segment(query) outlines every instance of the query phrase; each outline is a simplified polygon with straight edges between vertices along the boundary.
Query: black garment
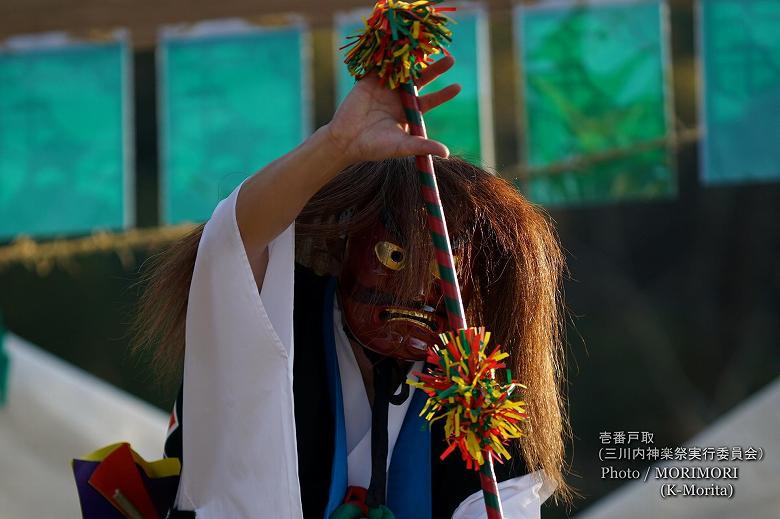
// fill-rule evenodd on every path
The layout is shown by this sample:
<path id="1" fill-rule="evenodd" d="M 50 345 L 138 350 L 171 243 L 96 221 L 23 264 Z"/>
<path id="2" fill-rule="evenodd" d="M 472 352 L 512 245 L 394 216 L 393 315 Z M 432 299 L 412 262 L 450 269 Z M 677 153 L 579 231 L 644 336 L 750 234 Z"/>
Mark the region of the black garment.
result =
<path id="1" fill-rule="evenodd" d="M 293 326 L 294 330 L 294 353 L 293 384 L 299 476 L 304 519 L 322 519 L 328 500 L 334 444 L 334 419 L 329 398 L 323 331 L 324 295 L 328 279 L 317 275 L 296 263 L 295 270 Z"/>
<path id="2" fill-rule="evenodd" d="M 333 324 L 324 322 L 324 299 L 328 278 L 315 275 L 312 271 L 296 263 L 295 268 L 294 312 L 293 318 L 295 349 L 293 373 L 293 384 L 299 476 L 304 519 L 322 519 L 328 500 L 334 443 L 334 419 L 329 400 L 323 332 L 324 326 Z M 431 458 L 432 519 L 449 519 L 462 501 L 480 489 L 478 472 L 466 469 L 458 453 L 454 452 L 444 462 L 438 458 L 447 446 L 444 440 L 443 423 L 439 420 L 433 424 L 431 434 L 432 443 Z M 180 389 L 175 409 L 175 419 L 178 425 L 169 436 L 165 445 L 166 457 L 180 457 L 183 466 L 186 461 L 182 459 L 182 429 L 183 403 Z M 502 481 L 527 473 L 519 453 L 512 452 L 513 458 L 502 465 L 495 464 L 497 480 Z M 180 512 L 172 508 L 168 518 L 193 518 L 194 512 Z M 399 519 L 417 519 L 404 517 Z"/>
<path id="3" fill-rule="evenodd" d="M 182 415 L 183 386 L 178 393 L 176 402 L 173 410 L 169 427 L 168 436 L 166 439 L 164 447 L 164 457 L 169 458 L 179 458 L 180 462 L 182 459 Z M 195 519 L 196 515 L 194 511 L 182 511 L 175 508 L 175 503 L 171 503 L 165 519 Z"/>

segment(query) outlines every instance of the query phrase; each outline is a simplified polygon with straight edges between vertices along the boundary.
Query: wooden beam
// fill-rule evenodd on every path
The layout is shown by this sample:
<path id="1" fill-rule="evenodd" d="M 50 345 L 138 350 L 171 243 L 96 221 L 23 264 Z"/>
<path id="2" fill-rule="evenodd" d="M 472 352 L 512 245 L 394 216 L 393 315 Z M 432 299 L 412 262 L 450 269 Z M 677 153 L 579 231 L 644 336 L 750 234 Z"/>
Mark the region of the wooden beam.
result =
<path id="1" fill-rule="evenodd" d="M 0 41 L 14 35 L 56 31 L 64 31 L 79 36 L 85 36 L 96 30 L 105 30 L 121 27 L 129 29 L 134 46 L 142 48 L 153 47 L 156 43 L 159 28 L 167 24 L 193 23 L 204 20 L 239 17 L 253 19 L 283 14 L 295 13 L 303 15 L 314 26 L 329 25 L 332 15 L 339 10 L 346 10 L 367 5 L 363 0 L 331 0 L 325 9 L 322 4 L 304 0 L 242 0 L 214 1 L 194 0 L 186 3 L 169 0 L 81 0 L 77 1 L 57 0 L 6 0 L 0 3 Z"/>
<path id="2" fill-rule="evenodd" d="M 371 0 L 331 0 L 327 2 L 308 0 L 192 0 L 185 2 L 181 0 L 3 0 L 0 4 L 0 42 L 11 36 L 63 30 L 76 36 L 86 36 L 96 30 L 106 30 L 123 27 L 129 30 L 135 48 L 151 48 L 156 44 L 159 27 L 169 24 L 190 23 L 206 20 L 237 17 L 250 19 L 294 13 L 303 15 L 314 28 L 329 26 L 335 12 L 371 6 Z M 509 0 L 485 0 L 485 4 L 493 10 L 497 8 L 503 10 L 509 5 Z"/>

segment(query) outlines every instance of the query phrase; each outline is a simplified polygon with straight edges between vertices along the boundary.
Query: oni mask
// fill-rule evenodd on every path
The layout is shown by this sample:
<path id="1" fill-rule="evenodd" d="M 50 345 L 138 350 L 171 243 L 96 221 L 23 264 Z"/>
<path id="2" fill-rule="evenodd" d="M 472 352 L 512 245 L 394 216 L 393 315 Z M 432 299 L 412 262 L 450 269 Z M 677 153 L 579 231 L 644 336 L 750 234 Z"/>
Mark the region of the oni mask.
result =
<path id="1" fill-rule="evenodd" d="M 422 360 L 426 358 L 428 346 L 441 343 L 437 335 L 449 329 L 443 300 L 437 278 L 438 274 L 435 264 L 431 265 L 430 278 L 420 286 L 419 295 L 411 300 L 400 304 L 396 301 L 397 287 L 405 274 L 405 267 L 408 260 L 406 250 L 397 236 L 387 230 L 383 223 L 379 222 L 365 232 L 350 238 L 343 270 L 339 280 L 339 292 L 344 321 L 348 332 L 362 345 L 382 355 L 407 360 Z M 468 287 L 463 287 L 464 306 L 469 292 Z"/>

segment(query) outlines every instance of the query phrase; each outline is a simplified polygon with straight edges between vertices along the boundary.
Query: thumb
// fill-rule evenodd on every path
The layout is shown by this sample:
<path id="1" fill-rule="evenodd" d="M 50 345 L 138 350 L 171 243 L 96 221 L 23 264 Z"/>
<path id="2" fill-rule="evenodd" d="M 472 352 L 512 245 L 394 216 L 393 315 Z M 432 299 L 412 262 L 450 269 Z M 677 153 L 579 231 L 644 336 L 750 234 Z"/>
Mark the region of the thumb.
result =
<path id="1" fill-rule="evenodd" d="M 417 136 L 408 136 L 403 139 L 398 148 L 399 155 L 405 156 L 412 155 L 427 155 L 429 154 L 445 158 L 449 157 L 449 149 L 443 144 L 437 141 Z"/>

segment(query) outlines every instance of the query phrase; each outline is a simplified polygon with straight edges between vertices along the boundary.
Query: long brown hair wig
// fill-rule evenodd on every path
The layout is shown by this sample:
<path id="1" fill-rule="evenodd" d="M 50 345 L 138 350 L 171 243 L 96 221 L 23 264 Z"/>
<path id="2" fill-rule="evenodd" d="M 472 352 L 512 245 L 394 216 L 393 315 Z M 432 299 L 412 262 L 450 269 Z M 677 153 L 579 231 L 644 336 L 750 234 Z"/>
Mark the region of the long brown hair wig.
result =
<path id="1" fill-rule="evenodd" d="M 538 208 L 526 201 L 509 182 L 456 157 L 434 161 L 450 234 L 455 243 L 471 244 L 462 250 L 470 256 L 460 264 L 473 267 L 458 274 L 469 277 L 474 291 L 467 312 L 468 323 L 485 326 L 510 355 L 515 376 L 527 386 L 526 400 L 529 419 L 520 447 L 528 470 L 543 469 L 558 485 L 556 494 L 567 499 L 570 493 L 563 476 L 565 441 L 569 434 L 562 390 L 563 383 L 561 285 L 564 260 L 556 235 L 547 217 Z M 407 300 L 430 274 L 429 265 L 433 257 L 414 161 L 410 158 L 361 163 L 347 168 L 325 186 L 307 203 L 296 221 L 296 260 L 316 271 L 338 275 L 346 239 L 366 229 L 389 212 L 405 241 L 408 261 L 403 286 L 398 287 L 398 301 Z M 171 374 L 182 364 L 184 350 L 184 331 L 188 293 L 202 226 L 152 262 L 136 323 L 137 345 L 152 348 L 158 368 Z"/>

